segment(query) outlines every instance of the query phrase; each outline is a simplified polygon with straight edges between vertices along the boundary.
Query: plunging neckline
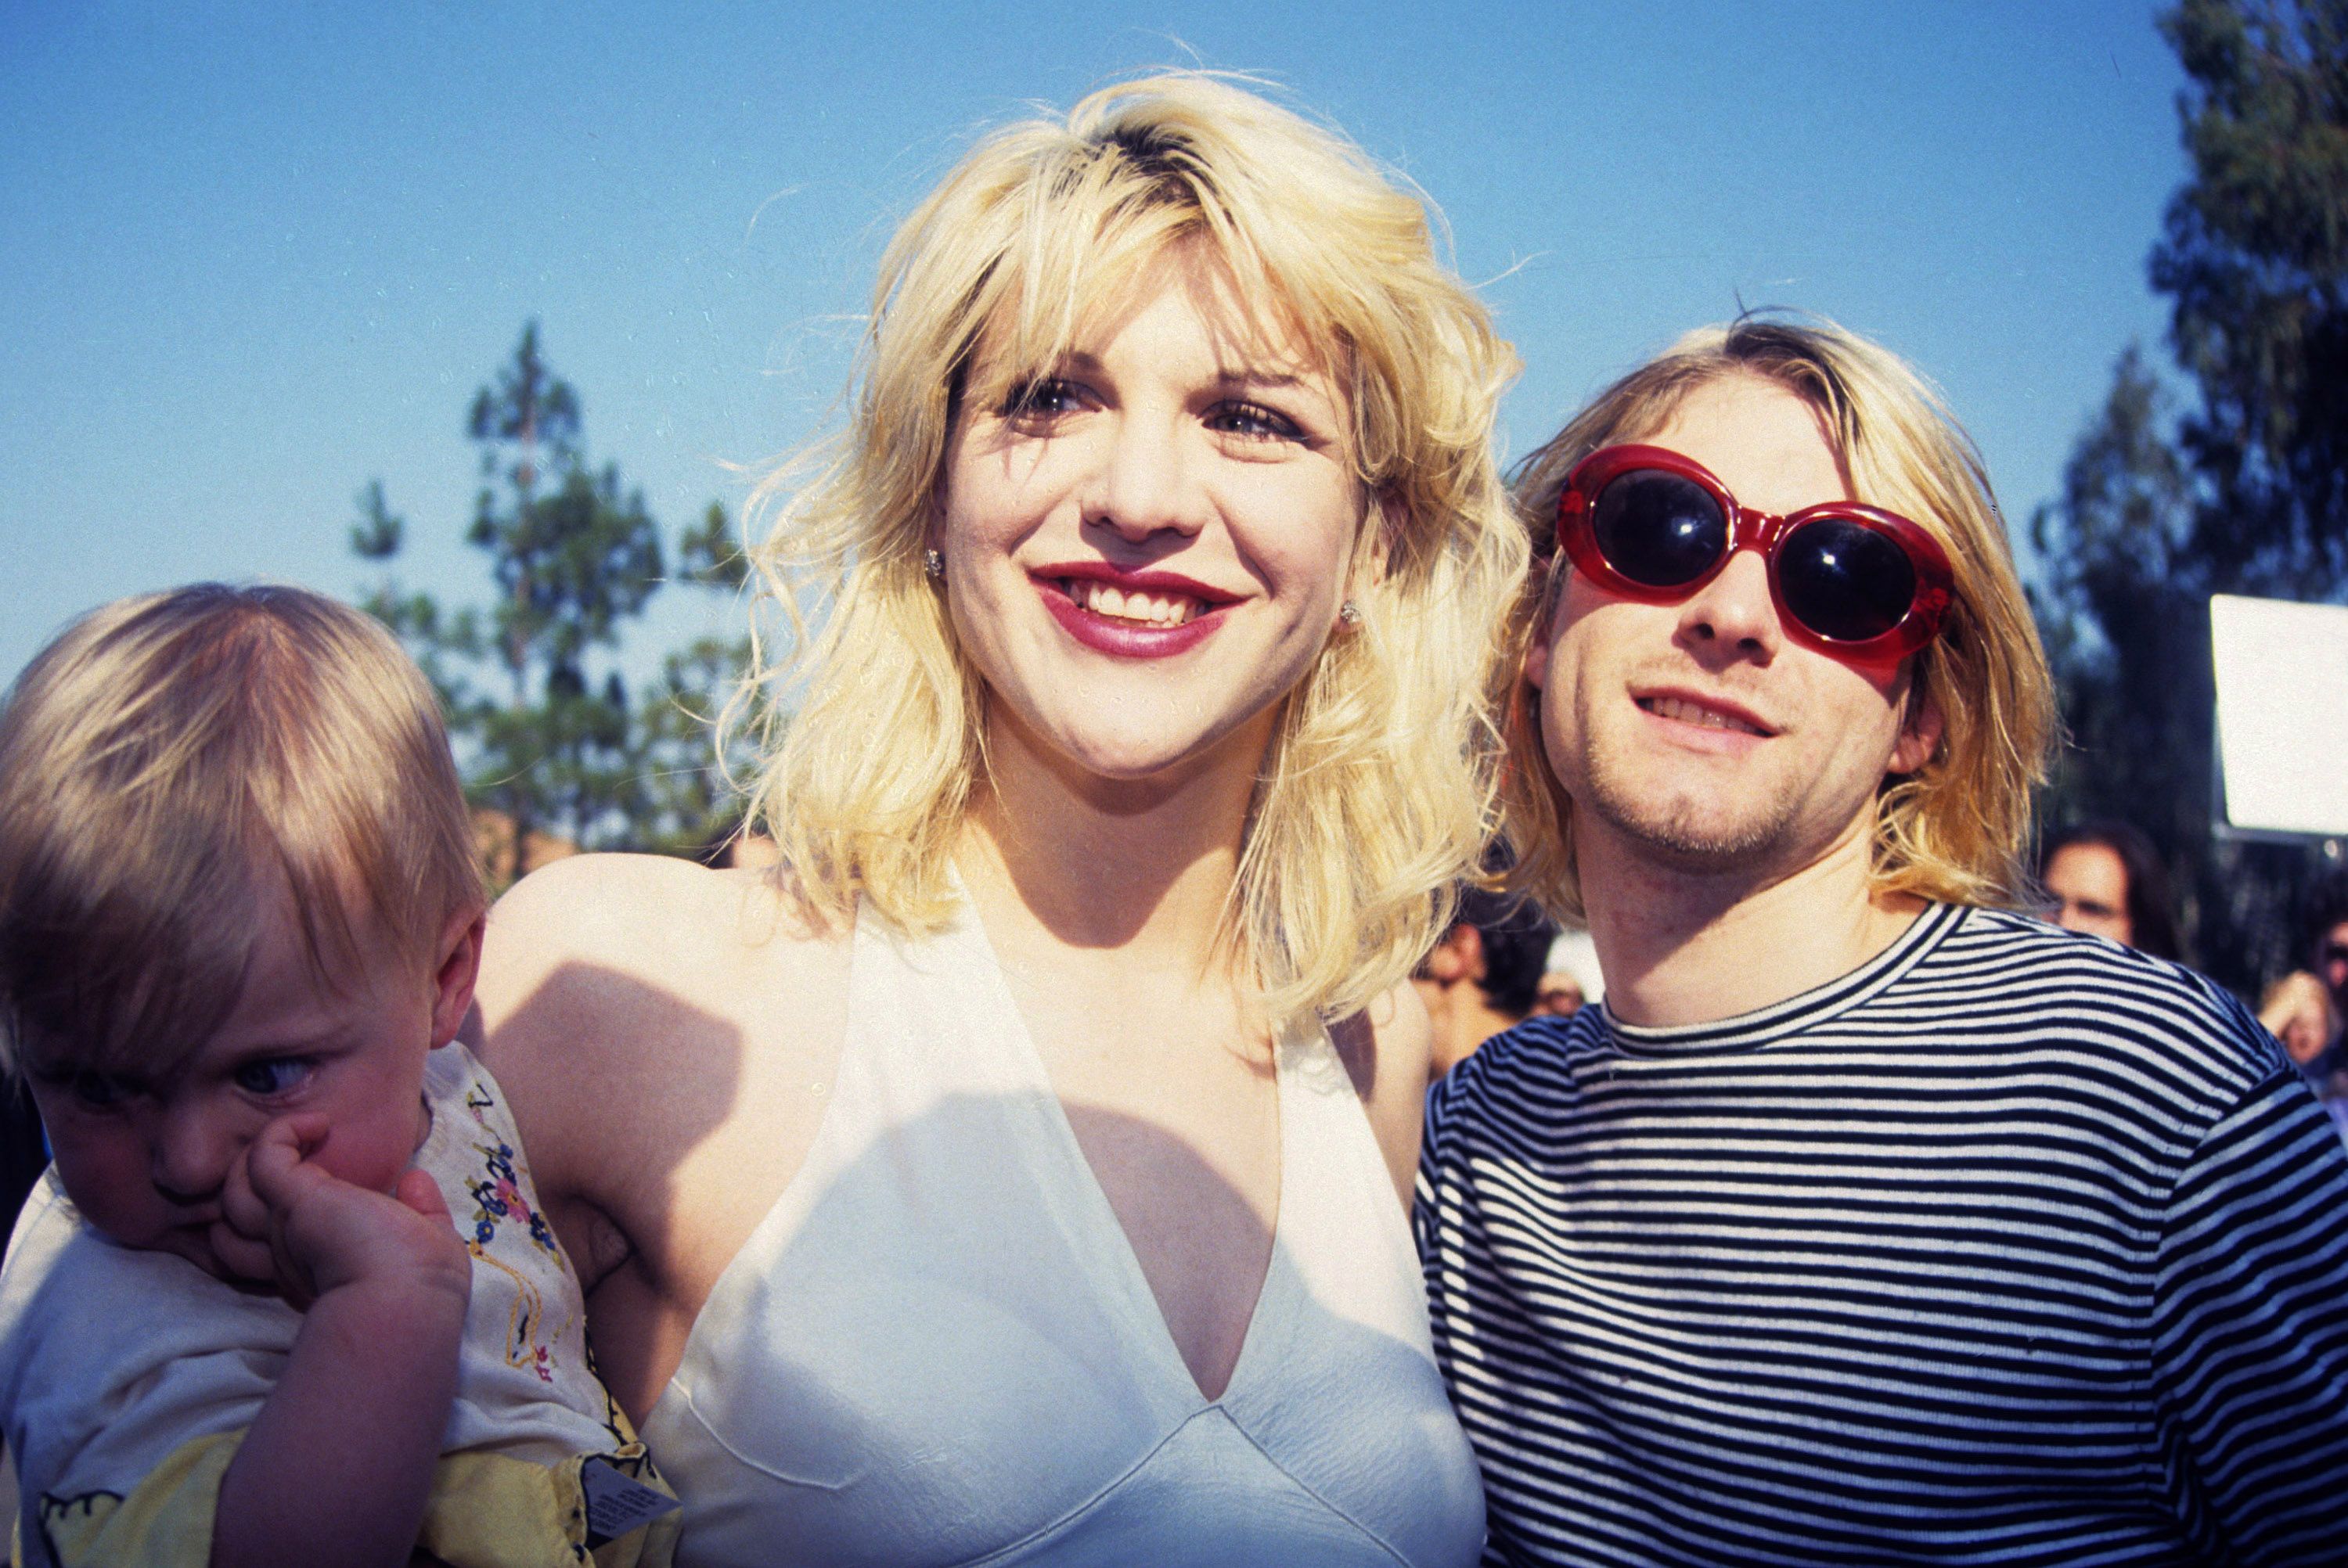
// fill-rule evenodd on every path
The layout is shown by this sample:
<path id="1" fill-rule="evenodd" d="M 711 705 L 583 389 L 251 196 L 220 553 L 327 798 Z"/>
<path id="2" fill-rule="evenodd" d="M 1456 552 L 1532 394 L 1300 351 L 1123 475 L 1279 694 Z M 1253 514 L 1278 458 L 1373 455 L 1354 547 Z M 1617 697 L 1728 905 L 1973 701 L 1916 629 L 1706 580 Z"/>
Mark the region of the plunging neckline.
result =
<path id="1" fill-rule="evenodd" d="M 1045 1106 L 1060 1157 L 1070 1163 L 1093 1227 L 1105 1232 L 1104 1247 L 1118 1255 L 1129 1312 L 1148 1324 L 1141 1335 L 1180 1383 L 1196 1409 L 1212 1409 L 1231 1402 L 1264 1353 L 1261 1348 L 1282 1276 L 1280 1243 L 1286 1233 L 1290 1204 L 1291 1134 L 1295 1118 L 1291 1100 L 1291 1071 L 1282 1062 L 1288 1053 L 1276 1040 L 1272 1050 L 1276 1123 L 1277 1185 L 1270 1242 L 1237 1356 L 1220 1390 L 1210 1396 L 1182 1352 L 1134 1244 L 1082 1143 L 977 910 L 957 873 L 954 880 L 962 899 L 958 917 L 980 955 L 1024 1068 Z"/>
<path id="2" fill-rule="evenodd" d="M 687 1503 L 686 1540 L 711 1561 L 1001 1563 L 1247 1561 L 1284 1542 L 1318 1562 L 1444 1568 L 1473 1563 L 1483 1532 L 1474 1468 L 1427 1348 L 1420 1271 L 1366 1116 L 1336 1054 L 1309 1023 L 1281 1037 L 1273 1064 L 1281 1175 L 1267 1261 L 1240 1339 L 1219 1338 L 1231 1375 L 1211 1400 L 1190 1371 L 1012 996 L 973 912 L 958 906 L 941 929 L 909 935 L 861 907 L 852 939 L 847 1031 L 826 1112 L 806 1160 L 712 1289 L 644 1430 Z M 1265 1221 L 1250 1213 L 1229 1227 L 1255 1242 Z"/>

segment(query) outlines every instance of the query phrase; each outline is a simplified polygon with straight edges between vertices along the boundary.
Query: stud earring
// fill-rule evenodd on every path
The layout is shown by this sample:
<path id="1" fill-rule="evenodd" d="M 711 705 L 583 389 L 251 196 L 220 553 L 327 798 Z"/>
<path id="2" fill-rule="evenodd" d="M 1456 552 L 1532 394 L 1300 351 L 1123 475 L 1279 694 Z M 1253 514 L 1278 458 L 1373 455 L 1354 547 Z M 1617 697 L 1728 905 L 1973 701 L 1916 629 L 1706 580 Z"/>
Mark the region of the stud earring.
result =
<path id="1" fill-rule="evenodd" d="M 1339 620 L 1347 627 L 1358 626 L 1363 619 L 1362 612 L 1354 600 L 1347 599 L 1342 602 L 1339 612 Z"/>
<path id="2" fill-rule="evenodd" d="M 923 550 L 922 564 L 925 574 L 932 579 L 942 581 L 945 576 L 945 560 L 941 551 L 933 548 Z"/>

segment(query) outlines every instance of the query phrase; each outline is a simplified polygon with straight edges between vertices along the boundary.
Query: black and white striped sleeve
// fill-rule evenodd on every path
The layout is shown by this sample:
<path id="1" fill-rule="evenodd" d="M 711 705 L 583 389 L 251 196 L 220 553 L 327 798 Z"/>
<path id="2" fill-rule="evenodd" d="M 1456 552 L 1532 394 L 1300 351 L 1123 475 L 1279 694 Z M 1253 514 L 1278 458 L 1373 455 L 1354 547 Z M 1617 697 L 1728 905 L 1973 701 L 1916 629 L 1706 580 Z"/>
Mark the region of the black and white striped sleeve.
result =
<path id="1" fill-rule="evenodd" d="M 2185 1504 L 2187 1531 L 2211 1560 L 2249 1564 L 2296 1564 L 2348 1560 L 2348 1147 L 2297 1072 L 2274 1073 L 2212 1127 L 2179 1175 L 2157 1255 L 2152 1338 L 2159 1437 L 2173 1495 Z"/>

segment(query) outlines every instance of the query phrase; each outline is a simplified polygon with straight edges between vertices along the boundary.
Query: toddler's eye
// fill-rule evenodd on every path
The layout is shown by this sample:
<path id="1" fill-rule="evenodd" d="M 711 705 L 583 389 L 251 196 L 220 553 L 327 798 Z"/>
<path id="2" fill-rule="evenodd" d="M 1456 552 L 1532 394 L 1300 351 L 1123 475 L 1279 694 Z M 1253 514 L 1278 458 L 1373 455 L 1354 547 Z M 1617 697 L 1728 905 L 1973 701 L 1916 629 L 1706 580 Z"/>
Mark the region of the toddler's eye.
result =
<path id="1" fill-rule="evenodd" d="M 299 1059 L 277 1058 L 245 1062 L 235 1069 L 232 1078 L 238 1088 L 257 1096 L 273 1096 L 286 1092 L 306 1081 L 313 1070 L 312 1063 Z"/>
<path id="2" fill-rule="evenodd" d="M 85 1108 L 94 1110 L 111 1109 L 128 1096 L 130 1088 L 122 1081 L 106 1074 L 88 1071 L 72 1073 L 68 1087 L 73 1098 Z"/>

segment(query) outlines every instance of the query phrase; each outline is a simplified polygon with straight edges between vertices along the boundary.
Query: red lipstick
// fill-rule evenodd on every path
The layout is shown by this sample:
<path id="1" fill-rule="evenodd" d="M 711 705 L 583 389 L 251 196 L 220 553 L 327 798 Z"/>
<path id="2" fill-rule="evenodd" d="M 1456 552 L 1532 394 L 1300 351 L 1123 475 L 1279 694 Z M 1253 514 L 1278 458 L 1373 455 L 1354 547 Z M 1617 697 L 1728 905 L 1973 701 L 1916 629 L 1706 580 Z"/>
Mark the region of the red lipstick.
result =
<path id="1" fill-rule="evenodd" d="M 1178 573 L 1151 569 L 1127 569 L 1099 559 L 1050 564 L 1031 570 L 1030 575 L 1047 610 L 1074 640 L 1092 650 L 1116 657 L 1143 659 L 1170 657 L 1197 647 L 1220 628 L 1228 607 L 1240 598 Z M 1128 594 L 1161 595 L 1189 598 L 1202 607 L 1193 618 L 1179 625 L 1153 625 L 1097 613 L 1077 603 L 1067 589 L 1071 581 L 1098 583 Z"/>

